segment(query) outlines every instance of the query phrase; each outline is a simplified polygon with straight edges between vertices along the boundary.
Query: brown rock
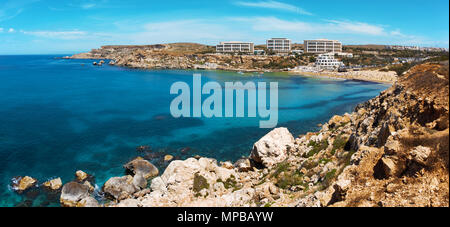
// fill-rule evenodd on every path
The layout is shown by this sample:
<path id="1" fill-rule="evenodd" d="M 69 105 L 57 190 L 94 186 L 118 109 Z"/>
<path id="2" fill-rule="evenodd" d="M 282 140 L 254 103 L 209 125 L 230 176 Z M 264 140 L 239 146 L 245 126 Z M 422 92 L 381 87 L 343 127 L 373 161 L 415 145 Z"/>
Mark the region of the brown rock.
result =
<path id="1" fill-rule="evenodd" d="M 12 188 L 19 193 L 21 193 L 34 186 L 37 182 L 37 180 L 33 178 L 28 176 L 23 176 L 25 177 L 18 177 L 13 179 Z"/>
<path id="2" fill-rule="evenodd" d="M 54 190 L 59 190 L 62 186 L 62 182 L 61 178 L 57 178 L 50 180 L 44 183 L 43 186 L 49 189 Z"/>
<path id="3" fill-rule="evenodd" d="M 149 179 L 150 178 L 158 175 L 159 173 L 158 169 L 152 164 L 148 161 L 140 157 L 138 157 L 126 164 L 124 166 L 125 169 L 134 175 L 138 174 L 142 174 L 142 175 L 145 179 Z"/>
<path id="4" fill-rule="evenodd" d="M 88 174 L 80 170 L 77 170 L 75 174 L 77 181 L 82 182 L 88 178 Z"/>

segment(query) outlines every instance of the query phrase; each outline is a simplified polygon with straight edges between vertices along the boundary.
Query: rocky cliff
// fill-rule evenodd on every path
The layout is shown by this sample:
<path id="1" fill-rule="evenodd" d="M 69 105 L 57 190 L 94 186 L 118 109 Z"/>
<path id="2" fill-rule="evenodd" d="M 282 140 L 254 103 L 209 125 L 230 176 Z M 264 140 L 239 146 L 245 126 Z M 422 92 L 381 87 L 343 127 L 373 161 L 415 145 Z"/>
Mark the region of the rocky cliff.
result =
<path id="1" fill-rule="evenodd" d="M 225 162 L 217 163 L 215 159 L 197 157 L 184 160 L 173 160 L 161 175 L 155 167 L 145 159 L 138 158 L 123 166 L 128 171 L 125 176 L 112 178 L 106 182 L 101 191 L 110 201 L 103 206 L 267 206 L 297 206 L 301 207 L 350 206 L 449 206 L 449 69 L 448 62 L 439 64 L 425 64 L 414 67 L 404 75 L 390 88 L 375 98 L 358 106 L 353 113 L 334 117 L 322 125 L 321 131 L 295 137 L 285 128 L 277 128 L 259 140 L 249 151 L 249 157 L 241 159 L 235 163 Z M 93 192 L 85 173 L 75 181 L 64 185 L 62 189 L 61 202 L 63 206 L 100 206 L 92 196 Z"/>

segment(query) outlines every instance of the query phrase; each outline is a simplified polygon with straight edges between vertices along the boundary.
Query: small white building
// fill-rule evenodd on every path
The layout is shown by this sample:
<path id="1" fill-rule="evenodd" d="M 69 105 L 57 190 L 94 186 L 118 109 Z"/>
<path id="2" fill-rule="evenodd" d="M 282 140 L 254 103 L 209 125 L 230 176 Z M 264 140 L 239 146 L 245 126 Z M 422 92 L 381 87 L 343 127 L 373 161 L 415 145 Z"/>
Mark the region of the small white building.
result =
<path id="1" fill-rule="evenodd" d="M 216 52 L 219 53 L 254 53 L 254 43 L 250 42 L 230 41 L 228 42 L 222 42 L 218 45 L 216 47 Z"/>
<path id="2" fill-rule="evenodd" d="M 304 51 L 302 50 L 292 50 L 291 53 L 295 55 L 295 54 L 300 55 L 304 54 Z"/>
<path id="3" fill-rule="evenodd" d="M 272 38 L 268 40 L 267 41 L 266 46 L 267 44 L 267 49 L 272 51 L 276 53 L 289 53 L 291 50 L 291 41 L 290 39 L 282 38 Z"/>
<path id="4" fill-rule="evenodd" d="M 333 53 L 341 57 L 352 58 L 353 58 L 353 54 L 352 53 L 340 52 L 335 52 L 337 53 Z"/>
<path id="5" fill-rule="evenodd" d="M 265 51 L 263 50 L 256 49 L 258 50 L 254 50 L 254 54 L 257 55 L 264 55 L 265 53 Z"/>
<path id="6" fill-rule="evenodd" d="M 326 54 L 322 54 L 318 55 L 317 60 L 316 58 L 315 66 L 321 69 L 327 69 L 331 70 L 336 69 L 340 67 L 344 66 L 344 64 L 336 59 L 334 57 L 334 53 L 330 53 Z"/>

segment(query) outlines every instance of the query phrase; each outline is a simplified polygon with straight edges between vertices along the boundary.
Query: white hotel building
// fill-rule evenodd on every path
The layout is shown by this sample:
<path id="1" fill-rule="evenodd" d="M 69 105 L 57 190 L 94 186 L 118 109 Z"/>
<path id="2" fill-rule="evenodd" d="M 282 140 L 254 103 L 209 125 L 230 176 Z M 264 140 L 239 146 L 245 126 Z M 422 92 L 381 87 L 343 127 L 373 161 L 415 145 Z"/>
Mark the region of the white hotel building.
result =
<path id="1" fill-rule="evenodd" d="M 317 58 L 315 63 L 316 67 L 320 68 L 321 69 L 326 69 L 331 70 L 344 66 L 344 64 L 336 59 L 334 57 L 334 53 L 328 53 L 326 54 L 319 54 L 319 56 Z"/>
<path id="2" fill-rule="evenodd" d="M 317 40 L 305 40 L 304 43 L 304 49 L 305 53 L 319 54 L 328 53 L 342 52 L 342 43 L 336 40 L 319 39 Z"/>
<path id="3" fill-rule="evenodd" d="M 216 47 L 216 52 L 221 53 L 253 53 L 254 51 L 254 43 L 250 42 L 228 41 L 230 42 L 222 42 L 218 45 Z"/>
<path id="4" fill-rule="evenodd" d="M 270 52 L 270 50 L 276 53 L 289 53 L 291 50 L 291 41 L 290 39 L 282 38 L 274 38 L 267 40 L 266 46 L 267 44 L 267 48 Z"/>

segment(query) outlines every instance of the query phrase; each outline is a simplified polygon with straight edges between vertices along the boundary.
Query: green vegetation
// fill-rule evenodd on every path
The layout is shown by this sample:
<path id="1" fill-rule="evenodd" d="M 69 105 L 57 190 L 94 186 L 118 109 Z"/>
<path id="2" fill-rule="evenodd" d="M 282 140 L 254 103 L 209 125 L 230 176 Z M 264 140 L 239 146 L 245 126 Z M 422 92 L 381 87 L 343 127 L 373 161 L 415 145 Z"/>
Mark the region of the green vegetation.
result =
<path id="1" fill-rule="evenodd" d="M 398 76 L 400 76 L 405 72 L 407 71 L 415 65 L 414 63 L 405 63 L 401 64 L 393 65 L 390 66 L 386 69 L 382 69 L 379 71 L 394 71 L 396 72 Z"/>
<path id="2" fill-rule="evenodd" d="M 209 189 L 210 185 L 208 184 L 207 179 L 197 173 L 196 173 L 194 177 L 194 179 L 193 188 L 194 192 L 198 193 L 202 190 L 205 189 Z"/>
<path id="3" fill-rule="evenodd" d="M 282 172 L 286 172 L 287 171 L 289 167 L 289 162 L 288 164 L 285 160 L 284 162 L 279 163 L 276 168 L 276 170 L 272 175 L 272 177 L 277 178 Z"/>
<path id="4" fill-rule="evenodd" d="M 217 182 L 219 182 L 223 183 L 225 188 L 228 189 L 232 188 L 237 190 L 239 189 L 241 188 L 239 188 L 234 175 L 231 175 L 230 178 L 229 178 L 225 181 L 221 180 L 223 179 L 218 179 Z"/>
<path id="5" fill-rule="evenodd" d="M 444 55 L 434 57 L 427 60 L 425 62 L 437 63 L 438 62 L 447 61 L 449 60 L 449 56 L 448 54 L 444 54 Z"/>
<path id="6" fill-rule="evenodd" d="M 335 155 L 336 151 L 339 150 L 344 149 L 345 146 L 348 141 L 349 140 L 341 135 L 338 135 L 335 139 L 333 143 L 333 147 L 331 151 L 331 155 Z"/>
<path id="7" fill-rule="evenodd" d="M 317 162 L 311 159 L 307 159 L 309 160 L 304 161 L 302 165 L 302 167 L 308 170 L 315 168 L 319 163 L 320 162 Z"/>
<path id="8" fill-rule="evenodd" d="M 324 165 L 330 162 L 331 160 L 332 159 L 323 158 L 319 160 L 319 164 L 324 164 Z"/>
<path id="9" fill-rule="evenodd" d="M 356 151 L 351 150 L 353 151 L 349 151 L 344 158 L 344 165 L 345 163 L 344 167 L 350 165 L 351 157 L 354 156 L 352 155 L 356 153 Z"/>
<path id="10" fill-rule="evenodd" d="M 312 148 L 306 155 L 308 158 L 313 156 L 321 151 L 326 149 L 328 146 L 329 145 L 327 140 L 326 139 L 319 142 L 311 141 L 310 142 L 308 145 L 309 147 L 313 147 Z"/>
<path id="11" fill-rule="evenodd" d="M 329 171 L 325 176 L 322 183 L 322 186 L 326 188 L 327 187 L 331 184 L 331 181 L 335 178 L 337 170 L 336 169 L 332 169 L 334 170 Z"/>
<path id="12" fill-rule="evenodd" d="M 278 177 L 277 180 L 276 186 L 283 189 L 288 189 L 292 187 L 293 186 L 304 186 L 302 187 L 306 190 L 308 190 L 308 185 L 303 180 L 303 175 L 300 171 L 299 171 L 292 172 L 284 172 L 284 174 Z"/>

